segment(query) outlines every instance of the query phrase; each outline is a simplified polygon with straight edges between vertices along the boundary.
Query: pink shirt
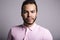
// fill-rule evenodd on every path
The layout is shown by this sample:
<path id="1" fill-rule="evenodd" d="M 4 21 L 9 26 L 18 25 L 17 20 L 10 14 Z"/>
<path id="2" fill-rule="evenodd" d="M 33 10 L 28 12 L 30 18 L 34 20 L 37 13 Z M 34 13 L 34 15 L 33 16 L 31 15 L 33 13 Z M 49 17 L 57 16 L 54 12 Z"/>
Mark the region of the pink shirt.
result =
<path id="1" fill-rule="evenodd" d="M 50 31 L 34 23 L 31 27 L 27 27 L 23 25 L 19 25 L 12 28 L 11 29 L 8 35 L 8 40 L 53 40 L 51 33 L 49 32 Z"/>

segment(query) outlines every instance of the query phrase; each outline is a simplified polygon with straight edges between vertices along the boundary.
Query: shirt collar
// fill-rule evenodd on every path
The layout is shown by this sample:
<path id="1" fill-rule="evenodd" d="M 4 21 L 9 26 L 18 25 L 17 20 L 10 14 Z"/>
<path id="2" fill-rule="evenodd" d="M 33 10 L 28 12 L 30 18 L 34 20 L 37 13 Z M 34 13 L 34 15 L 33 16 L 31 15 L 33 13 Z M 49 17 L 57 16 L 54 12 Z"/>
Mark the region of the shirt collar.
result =
<path id="1" fill-rule="evenodd" d="M 35 29 L 36 23 L 32 23 L 34 24 L 30 27 L 27 28 L 30 29 L 32 31 Z"/>
<path id="2" fill-rule="evenodd" d="M 31 27 L 26 27 L 25 25 L 23 26 L 31 31 L 33 31 L 35 29 L 36 23 L 33 23 Z"/>

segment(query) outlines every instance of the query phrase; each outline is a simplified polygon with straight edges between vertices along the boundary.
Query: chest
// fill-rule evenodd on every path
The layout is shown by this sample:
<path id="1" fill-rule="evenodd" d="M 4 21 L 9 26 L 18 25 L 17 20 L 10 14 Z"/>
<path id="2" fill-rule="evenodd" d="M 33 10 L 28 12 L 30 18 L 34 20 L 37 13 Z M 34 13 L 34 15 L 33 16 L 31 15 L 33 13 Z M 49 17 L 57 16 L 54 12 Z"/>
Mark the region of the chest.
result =
<path id="1" fill-rule="evenodd" d="M 26 32 L 25 30 L 14 30 L 12 33 L 13 36 L 15 40 L 23 40 L 25 38 L 28 40 L 42 40 L 42 32 L 41 34 L 38 30 L 30 31 Z"/>

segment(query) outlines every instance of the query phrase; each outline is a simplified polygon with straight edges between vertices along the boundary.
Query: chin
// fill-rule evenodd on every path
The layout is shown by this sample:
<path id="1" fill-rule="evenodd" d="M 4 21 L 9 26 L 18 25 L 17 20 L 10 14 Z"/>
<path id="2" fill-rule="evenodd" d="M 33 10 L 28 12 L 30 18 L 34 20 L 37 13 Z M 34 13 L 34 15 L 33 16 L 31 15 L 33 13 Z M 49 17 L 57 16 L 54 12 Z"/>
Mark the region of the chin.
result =
<path id="1" fill-rule="evenodd" d="M 35 20 L 30 20 L 32 21 L 26 20 L 24 20 L 25 23 L 29 25 L 31 25 L 35 22 L 36 18 Z"/>
<path id="2" fill-rule="evenodd" d="M 35 22 L 29 22 L 27 24 L 31 25 Z"/>

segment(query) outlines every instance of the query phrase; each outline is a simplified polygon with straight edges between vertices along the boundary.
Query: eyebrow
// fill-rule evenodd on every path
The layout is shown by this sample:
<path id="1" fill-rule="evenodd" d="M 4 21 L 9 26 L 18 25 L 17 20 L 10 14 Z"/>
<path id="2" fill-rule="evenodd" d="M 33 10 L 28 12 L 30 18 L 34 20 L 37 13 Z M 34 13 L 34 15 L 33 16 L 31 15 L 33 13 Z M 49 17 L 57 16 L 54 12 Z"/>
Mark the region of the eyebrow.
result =
<path id="1" fill-rule="evenodd" d="M 30 11 L 34 11 L 36 10 L 32 10 Z"/>
<path id="2" fill-rule="evenodd" d="M 32 11 L 36 11 L 34 10 L 29 10 Z M 22 11 L 26 11 L 28 10 L 24 10 Z"/>

